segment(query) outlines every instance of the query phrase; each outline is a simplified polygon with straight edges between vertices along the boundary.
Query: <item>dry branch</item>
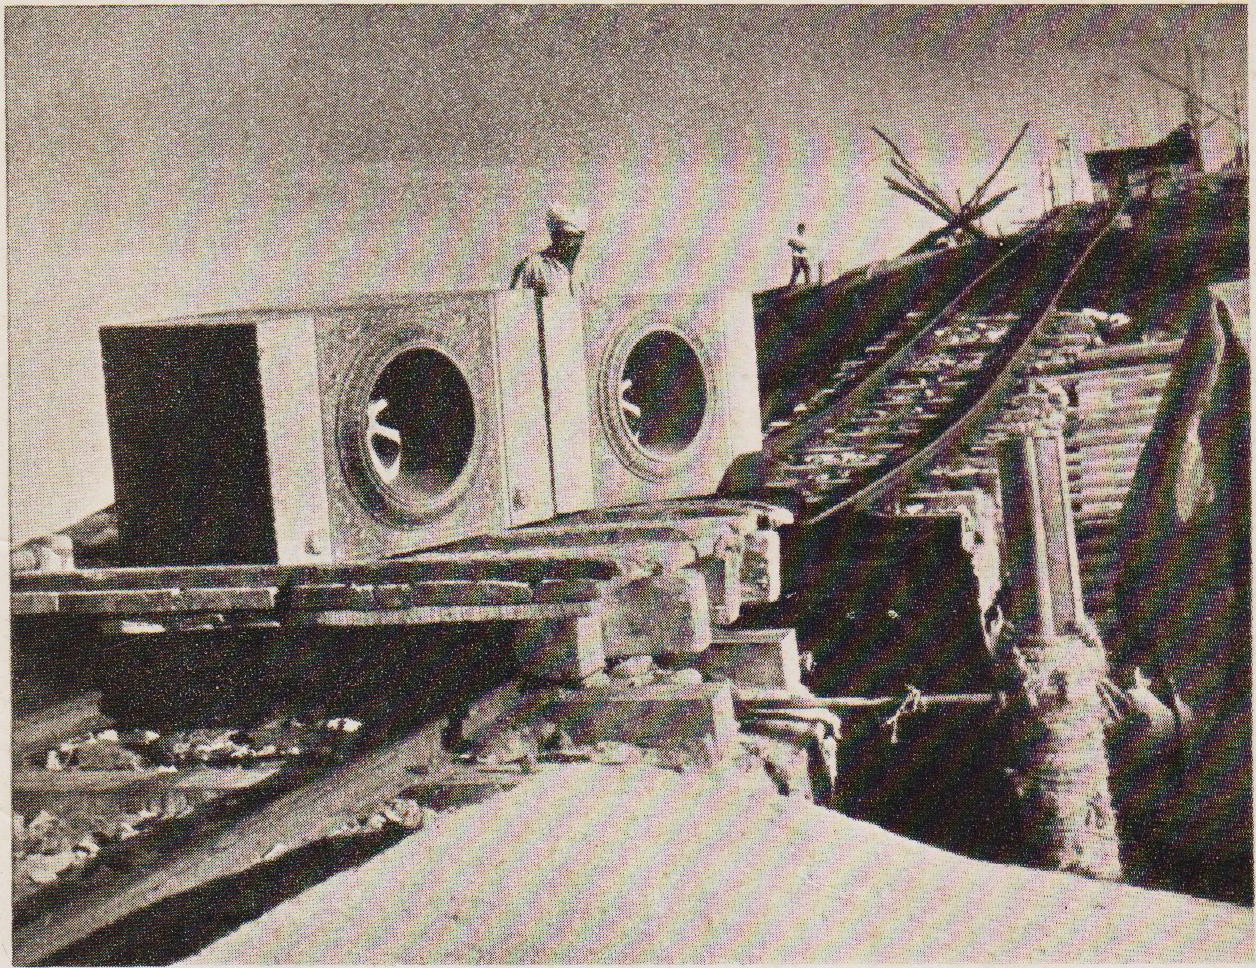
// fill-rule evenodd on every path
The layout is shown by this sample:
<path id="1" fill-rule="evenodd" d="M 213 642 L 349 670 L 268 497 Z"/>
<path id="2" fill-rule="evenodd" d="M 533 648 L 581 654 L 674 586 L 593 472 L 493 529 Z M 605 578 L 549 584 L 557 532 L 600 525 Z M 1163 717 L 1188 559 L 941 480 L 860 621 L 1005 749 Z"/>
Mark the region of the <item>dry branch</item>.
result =
<path id="1" fill-rule="evenodd" d="M 976 190 L 964 208 L 980 204 L 985 192 L 1005 166 L 1008 160 L 1024 138 L 1030 127 L 1030 123 L 1026 122 L 990 175 Z"/>

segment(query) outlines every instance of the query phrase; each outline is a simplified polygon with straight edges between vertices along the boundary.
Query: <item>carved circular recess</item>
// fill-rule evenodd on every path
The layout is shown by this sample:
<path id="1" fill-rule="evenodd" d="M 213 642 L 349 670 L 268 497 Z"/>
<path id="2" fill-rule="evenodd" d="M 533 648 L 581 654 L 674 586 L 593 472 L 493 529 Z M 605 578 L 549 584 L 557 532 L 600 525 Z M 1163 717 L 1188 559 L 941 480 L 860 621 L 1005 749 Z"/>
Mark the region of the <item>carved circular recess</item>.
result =
<path id="1" fill-rule="evenodd" d="M 397 335 L 365 350 L 350 368 L 338 416 L 339 453 L 346 475 L 363 507 L 382 521 L 401 528 L 422 525 L 448 510 L 470 486 L 483 449 L 480 417 L 476 396 L 462 369 L 437 338 L 410 333 Z"/>
<path id="2" fill-rule="evenodd" d="M 673 476 L 697 455 L 697 445 L 707 426 L 712 397 L 712 366 L 700 344 L 669 323 L 654 320 L 625 329 L 609 347 L 600 369 L 599 407 L 601 420 L 613 449 L 628 468 L 646 479 L 660 480 Z"/>

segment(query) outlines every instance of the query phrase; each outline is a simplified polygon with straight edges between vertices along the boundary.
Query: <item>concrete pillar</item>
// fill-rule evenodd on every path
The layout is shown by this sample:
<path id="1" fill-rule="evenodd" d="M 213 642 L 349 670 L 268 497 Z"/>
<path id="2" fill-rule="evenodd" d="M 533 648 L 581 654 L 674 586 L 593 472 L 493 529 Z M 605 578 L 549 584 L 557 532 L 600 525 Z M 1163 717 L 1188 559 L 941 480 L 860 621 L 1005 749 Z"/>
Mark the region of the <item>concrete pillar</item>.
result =
<path id="1" fill-rule="evenodd" d="M 1006 618 L 995 648 L 1001 687 L 1010 695 L 1007 716 L 1011 773 L 1021 805 L 1024 843 L 1030 863 L 1105 879 L 1119 879 L 1122 875 L 1110 790 L 1101 701 L 1096 686 L 1109 670 L 1102 640 L 1084 610 L 1063 439 L 1068 397 L 1058 385 L 1037 382 L 1004 419 L 1004 436 L 997 446 L 1008 572 Z"/>

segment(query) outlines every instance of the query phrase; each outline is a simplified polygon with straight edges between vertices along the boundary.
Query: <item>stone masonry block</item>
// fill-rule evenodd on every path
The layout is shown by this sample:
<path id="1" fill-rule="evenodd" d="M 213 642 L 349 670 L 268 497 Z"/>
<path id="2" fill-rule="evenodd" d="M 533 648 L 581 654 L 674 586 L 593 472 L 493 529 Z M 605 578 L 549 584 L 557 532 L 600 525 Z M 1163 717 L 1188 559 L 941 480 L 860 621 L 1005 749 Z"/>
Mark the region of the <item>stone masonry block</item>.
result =
<path id="1" fill-rule="evenodd" d="M 522 677 L 529 679 L 559 682 L 576 682 L 605 669 L 606 659 L 603 643 L 603 628 L 601 617 L 592 616 L 567 619 L 520 623 L 516 630 L 514 645 Z"/>
<path id="2" fill-rule="evenodd" d="M 695 571 L 685 569 L 671 573 L 661 573 L 627 583 L 613 592 L 601 614 L 605 650 L 607 658 L 701 652 L 711 643 L 711 613 L 706 584 L 702 575 Z"/>
<path id="3" fill-rule="evenodd" d="M 717 758 L 727 755 L 735 746 L 738 728 L 729 684 L 721 683 L 684 686 L 663 685 L 623 690 L 612 688 L 579 690 L 555 690 L 552 696 L 538 704 L 534 718 L 551 722 L 563 730 L 578 744 L 615 741 L 646 747 L 695 748 L 702 746 L 706 736 L 711 738 Z"/>
<path id="4" fill-rule="evenodd" d="M 701 654 L 680 659 L 680 664 L 699 669 L 707 679 L 726 679 L 736 686 L 746 688 L 785 690 L 792 692 L 803 692 L 800 658 L 795 631 L 791 629 L 736 630 L 715 630 L 711 647 Z"/>

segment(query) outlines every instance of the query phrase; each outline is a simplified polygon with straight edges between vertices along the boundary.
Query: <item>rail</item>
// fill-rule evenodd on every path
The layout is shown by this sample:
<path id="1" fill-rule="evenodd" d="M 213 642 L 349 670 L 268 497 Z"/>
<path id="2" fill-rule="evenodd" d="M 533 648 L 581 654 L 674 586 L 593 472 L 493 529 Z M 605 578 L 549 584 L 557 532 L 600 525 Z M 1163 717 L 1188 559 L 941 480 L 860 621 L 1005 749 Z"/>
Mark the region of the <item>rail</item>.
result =
<path id="1" fill-rule="evenodd" d="M 959 449 L 986 425 L 986 419 L 995 415 L 1018 379 L 1020 367 L 1033 352 L 1035 339 L 1055 310 L 1060 297 L 1096 246 L 1111 228 L 1115 220 L 1115 214 L 1097 231 L 1071 265 L 1061 281 L 1053 290 L 1049 302 L 1034 315 L 1032 324 L 975 403 L 939 436 L 909 459 L 843 501 L 810 519 L 817 521 L 838 511 L 840 507 L 864 506 L 885 495 L 943 453 Z"/>
<path id="2" fill-rule="evenodd" d="M 764 442 L 765 449 L 780 453 L 803 445 L 821 431 L 826 420 L 831 419 L 838 410 L 849 410 L 860 404 L 865 391 L 872 392 L 896 363 L 911 353 L 932 330 L 954 316 L 975 290 L 995 275 L 1004 264 L 1019 252 L 1046 227 L 1048 220 L 1044 218 L 1021 237 L 1017 243 L 988 265 L 977 275 L 942 309 L 920 323 L 914 335 L 898 347 L 845 392 L 839 391 L 834 393 L 824 409 L 808 415 L 805 420 L 771 434 Z"/>
<path id="3" fill-rule="evenodd" d="M 902 486 L 931 461 L 970 442 L 1000 408 L 1056 309 L 1059 298 L 1119 214 L 1110 211 L 1107 216 L 1079 226 L 1064 225 L 1048 232 L 1053 220 L 1045 220 L 973 281 L 902 346 L 850 391 L 804 422 L 769 439 L 776 477 L 767 487 L 795 490 L 805 503 L 824 505 L 803 518 L 811 524 L 847 508 L 866 506 Z"/>

